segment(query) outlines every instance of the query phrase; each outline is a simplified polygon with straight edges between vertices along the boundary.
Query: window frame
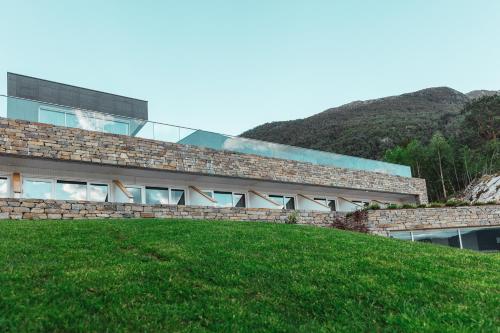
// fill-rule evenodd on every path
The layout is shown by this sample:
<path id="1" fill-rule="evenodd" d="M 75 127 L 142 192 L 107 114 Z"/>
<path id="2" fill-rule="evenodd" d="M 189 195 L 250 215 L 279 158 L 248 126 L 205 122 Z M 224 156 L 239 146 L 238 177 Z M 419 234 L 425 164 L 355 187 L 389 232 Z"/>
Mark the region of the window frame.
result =
<path id="1" fill-rule="evenodd" d="M 172 202 L 172 190 L 180 190 L 184 191 L 184 202 L 185 200 L 184 206 L 185 206 L 189 205 L 187 188 L 183 186 L 155 185 L 144 185 L 126 184 L 125 182 L 124 187 L 127 188 L 131 187 L 134 188 L 140 188 L 141 190 L 141 203 L 139 204 L 146 204 L 146 188 L 168 189 L 168 204 L 162 204 L 165 205 L 173 205 L 178 206 Z M 161 205 L 159 204 L 148 204 L 149 205 Z"/>
<path id="2" fill-rule="evenodd" d="M 48 178 L 32 176 L 25 176 L 22 180 L 22 191 L 21 195 L 24 199 L 24 181 L 27 180 L 48 182 L 51 183 L 51 200 L 72 201 L 80 201 L 78 200 L 64 199 L 60 199 L 56 198 L 56 188 L 58 181 L 63 182 L 74 182 L 85 183 L 86 189 L 86 198 L 82 201 L 97 202 L 112 202 L 114 201 L 111 195 L 111 183 L 105 181 L 93 180 L 83 180 L 75 178 L 65 178 L 67 177 L 59 178 Z M 107 193 L 108 201 L 97 201 L 89 199 L 89 185 L 107 185 Z M 35 199 L 42 199 L 40 198 L 32 198 Z"/>
<path id="3" fill-rule="evenodd" d="M 11 179 L 10 175 L 6 174 L 0 173 L 0 178 L 2 178 L 6 179 L 7 183 L 7 190 L 6 197 L 2 197 L 0 194 L 0 198 L 12 198 L 12 186 Z"/>
<path id="4" fill-rule="evenodd" d="M 314 196 L 313 199 L 314 201 L 321 200 L 325 200 L 326 204 L 324 205 L 329 206 L 327 201 L 333 201 L 335 206 L 335 210 L 331 210 L 330 208 L 330 212 L 335 211 L 337 211 L 338 206 L 337 201 L 337 197 L 321 196 Z"/>
<path id="5" fill-rule="evenodd" d="M 293 209 L 290 209 L 286 208 L 285 197 L 289 197 L 293 198 L 294 202 L 294 206 L 293 210 L 299 210 L 297 196 L 293 194 L 276 194 L 275 192 L 271 193 L 266 193 L 267 198 L 272 201 L 275 202 L 271 197 L 272 196 L 279 196 L 283 198 L 283 204 L 281 205 L 281 209 L 284 209 L 291 210 Z"/>
<path id="6" fill-rule="evenodd" d="M 25 199 L 39 199 L 54 200 L 55 194 L 55 179 L 46 178 L 38 177 L 23 177 L 22 182 L 21 197 Z M 28 198 L 24 196 L 25 194 L 25 181 L 33 181 L 50 183 L 51 187 L 50 198 Z"/>

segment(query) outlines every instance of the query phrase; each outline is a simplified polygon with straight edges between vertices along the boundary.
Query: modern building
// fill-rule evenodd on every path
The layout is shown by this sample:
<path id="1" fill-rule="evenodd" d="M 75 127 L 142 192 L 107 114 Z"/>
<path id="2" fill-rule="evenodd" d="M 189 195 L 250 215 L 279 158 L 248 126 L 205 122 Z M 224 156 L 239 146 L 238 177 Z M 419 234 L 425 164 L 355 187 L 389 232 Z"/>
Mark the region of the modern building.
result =
<path id="1" fill-rule="evenodd" d="M 8 73 L 7 95 L 1 96 L 0 117 L 0 197 L 135 203 L 156 205 L 161 204 L 191 206 L 265 208 L 271 210 L 291 209 L 306 211 L 353 211 L 373 202 L 383 205 L 390 203 L 427 203 L 425 180 L 411 177 L 410 168 L 406 166 L 226 135 L 153 122 L 148 119 L 148 103 L 145 101 L 16 74 Z"/>

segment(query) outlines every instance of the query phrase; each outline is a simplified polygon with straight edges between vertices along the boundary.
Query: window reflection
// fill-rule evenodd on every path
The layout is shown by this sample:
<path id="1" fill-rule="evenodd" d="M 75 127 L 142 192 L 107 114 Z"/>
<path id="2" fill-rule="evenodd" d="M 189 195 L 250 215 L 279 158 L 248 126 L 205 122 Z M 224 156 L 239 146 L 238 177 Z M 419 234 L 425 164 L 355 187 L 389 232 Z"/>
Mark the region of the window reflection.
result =
<path id="1" fill-rule="evenodd" d="M 44 109 L 40 109 L 39 112 L 39 121 L 43 123 L 51 124 L 57 126 L 65 126 L 65 113 L 63 112 L 51 110 Z"/>
<path id="2" fill-rule="evenodd" d="M 237 207 L 246 207 L 246 205 L 245 194 L 234 193 L 234 206 Z"/>
<path id="3" fill-rule="evenodd" d="M 58 180 L 56 184 L 56 194 L 55 198 L 58 200 L 87 200 L 87 186 L 85 182 L 66 181 L 62 181 Z"/>
<path id="4" fill-rule="evenodd" d="M 172 189 L 171 192 L 172 203 L 178 205 L 185 205 L 185 192 L 184 190 L 176 189 Z"/>
<path id="5" fill-rule="evenodd" d="M 104 202 L 108 202 L 109 200 L 109 194 L 108 185 L 106 184 L 89 184 L 88 187 L 88 199 L 91 201 Z"/>
<path id="6" fill-rule="evenodd" d="M 460 229 L 462 244 L 463 248 L 468 249 L 479 251 L 500 251 L 500 228 L 469 228 L 465 229 Z"/>
<path id="7" fill-rule="evenodd" d="M 25 179 L 23 182 L 23 198 L 44 199 L 50 199 L 52 196 L 52 182 L 50 181 L 37 180 Z"/>
<path id="8" fill-rule="evenodd" d="M 214 194 L 214 198 L 217 202 L 216 205 L 222 207 L 232 207 L 233 205 L 233 203 L 232 192 L 225 192 L 215 191 Z"/>
<path id="9" fill-rule="evenodd" d="M 133 203 L 142 203 L 142 191 L 140 187 L 126 187 L 126 188 L 133 198 Z"/>
<path id="10" fill-rule="evenodd" d="M 282 208 L 291 209 L 295 209 L 295 200 L 293 197 L 277 195 L 269 195 L 269 198 L 274 202 L 281 206 Z"/>
<path id="11" fill-rule="evenodd" d="M 169 193 L 168 188 L 148 187 L 146 187 L 146 203 L 149 204 L 168 204 L 169 202 Z"/>
<path id="12" fill-rule="evenodd" d="M 413 232 L 414 240 L 416 241 L 435 244 L 444 245 L 455 247 L 460 247 L 460 241 L 459 243 L 458 233 L 457 229 L 442 229 L 444 230 L 421 231 L 417 231 Z"/>
<path id="13" fill-rule="evenodd" d="M 8 183 L 8 179 L 4 177 L 0 177 L 0 197 L 4 198 L 9 196 L 9 190 Z"/>

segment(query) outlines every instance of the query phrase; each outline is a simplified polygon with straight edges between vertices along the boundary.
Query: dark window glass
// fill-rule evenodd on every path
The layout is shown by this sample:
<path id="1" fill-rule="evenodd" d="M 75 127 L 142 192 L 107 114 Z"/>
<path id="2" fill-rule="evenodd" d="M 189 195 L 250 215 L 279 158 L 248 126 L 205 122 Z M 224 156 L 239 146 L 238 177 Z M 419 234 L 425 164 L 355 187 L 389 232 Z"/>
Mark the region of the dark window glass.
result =
<path id="1" fill-rule="evenodd" d="M 500 251 L 500 228 L 480 228 L 474 229 L 460 229 L 461 236 L 462 240 L 462 244 L 463 248 L 468 249 L 479 251 Z"/>
<path id="2" fill-rule="evenodd" d="M 336 211 L 336 204 L 335 200 L 328 200 L 328 206 L 329 206 L 331 211 Z"/>
<path id="3" fill-rule="evenodd" d="M 215 191 L 214 194 L 214 198 L 217 202 L 216 205 L 222 207 L 231 207 L 233 206 L 233 202 L 232 193 L 230 192 L 223 192 Z"/>
<path id="4" fill-rule="evenodd" d="M 314 201 L 318 201 L 317 202 L 322 204 L 326 206 L 327 206 L 327 200 L 324 198 L 314 198 Z"/>
<path id="5" fill-rule="evenodd" d="M 184 190 L 176 189 L 172 189 L 171 192 L 172 203 L 178 205 L 185 205 L 185 192 Z"/>
<path id="6" fill-rule="evenodd" d="M 246 207 L 245 196 L 245 194 L 241 194 L 235 193 L 234 196 L 234 206 L 237 207 Z"/>
<path id="7" fill-rule="evenodd" d="M 146 187 L 146 203 L 149 204 L 168 204 L 169 202 L 169 192 L 168 188 L 148 187 Z"/>
<path id="8" fill-rule="evenodd" d="M 445 229 L 441 230 L 421 231 L 413 231 L 414 240 L 416 241 L 435 244 L 444 245 L 455 247 L 460 247 L 457 229 Z"/>
<path id="9" fill-rule="evenodd" d="M 292 197 L 285 197 L 285 208 L 288 209 L 295 209 L 295 205 L 294 198 Z"/>

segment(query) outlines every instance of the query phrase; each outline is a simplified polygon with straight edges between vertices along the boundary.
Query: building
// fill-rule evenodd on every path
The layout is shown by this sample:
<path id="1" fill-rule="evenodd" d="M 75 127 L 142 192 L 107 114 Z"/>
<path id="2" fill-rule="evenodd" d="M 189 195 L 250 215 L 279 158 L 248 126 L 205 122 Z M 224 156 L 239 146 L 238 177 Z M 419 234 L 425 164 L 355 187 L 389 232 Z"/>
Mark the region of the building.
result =
<path id="1" fill-rule="evenodd" d="M 289 209 L 314 212 L 346 212 L 359 209 L 370 203 L 427 203 L 425 180 L 411 177 L 410 167 L 400 165 L 225 135 L 148 121 L 148 105 L 145 101 L 15 74 L 8 73 L 8 95 L 1 97 L 0 140 L 0 197 L 127 203 L 154 205 L 253 208 L 276 210 Z"/>

